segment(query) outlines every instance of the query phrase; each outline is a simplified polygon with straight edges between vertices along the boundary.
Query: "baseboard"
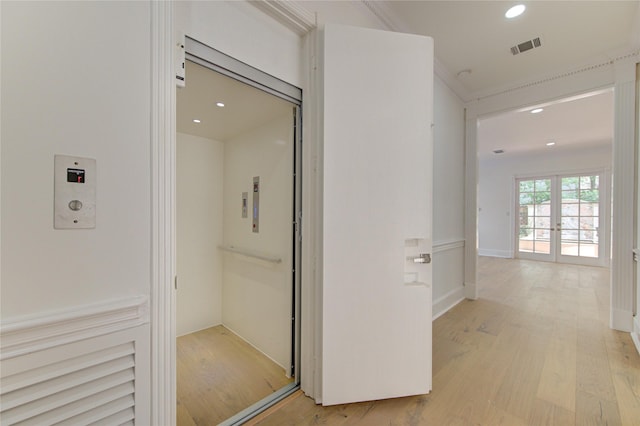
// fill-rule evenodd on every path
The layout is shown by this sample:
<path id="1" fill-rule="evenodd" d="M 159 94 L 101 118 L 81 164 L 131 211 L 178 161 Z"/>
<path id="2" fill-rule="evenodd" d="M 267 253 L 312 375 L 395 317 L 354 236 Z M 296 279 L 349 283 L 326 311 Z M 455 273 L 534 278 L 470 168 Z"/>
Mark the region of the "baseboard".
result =
<path id="1" fill-rule="evenodd" d="M 504 258 L 511 258 L 513 257 L 512 253 L 508 250 L 503 250 L 485 249 L 479 248 L 478 251 L 478 255 L 481 256 L 495 257 Z"/>
<path id="2" fill-rule="evenodd" d="M 476 283 L 465 282 L 464 287 L 464 296 L 466 299 L 473 300 L 477 300 L 478 296 Z"/>
<path id="3" fill-rule="evenodd" d="M 240 339 L 249 345 L 257 351 L 273 362 L 277 365 L 281 367 L 286 373 L 287 377 L 291 374 L 290 369 L 282 363 L 273 358 L 272 356 L 266 353 L 263 349 L 259 347 L 251 341 L 247 339 L 242 335 L 228 325 L 223 323 L 219 325 L 221 325 Z"/>
<path id="4" fill-rule="evenodd" d="M 631 311 L 622 310 L 616 309 L 612 309 L 610 316 L 610 328 L 620 331 L 627 332 L 632 332 L 634 325 L 634 319 Z"/>
<path id="5" fill-rule="evenodd" d="M 634 328 L 631 334 L 632 339 L 639 354 L 640 354 L 640 315 L 637 314 L 634 318 Z"/>
<path id="6" fill-rule="evenodd" d="M 198 328 L 199 329 L 190 330 L 176 335 L 177 338 L 184 336 L 202 331 L 211 328 L 222 325 L 224 324 L 221 322 L 216 322 L 216 323 Z"/>
<path id="7" fill-rule="evenodd" d="M 433 302 L 433 314 L 432 319 L 434 320 L 441 316 L 463 300 L 465 299 L 464 290 L 462 286 L 449 292 L 443 296 L 439 298 Z"/>

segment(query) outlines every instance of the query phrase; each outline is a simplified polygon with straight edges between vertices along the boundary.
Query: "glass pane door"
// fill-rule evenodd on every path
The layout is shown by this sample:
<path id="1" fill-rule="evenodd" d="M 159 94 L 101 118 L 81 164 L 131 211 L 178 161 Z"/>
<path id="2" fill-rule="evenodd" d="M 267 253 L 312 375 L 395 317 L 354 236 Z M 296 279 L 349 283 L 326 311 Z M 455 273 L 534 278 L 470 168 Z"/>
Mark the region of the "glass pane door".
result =
<path id="1" fill-rule="evenodd" d="M 567 176 L 561 178 L 560 241 L 560 255 L 570 257 L 599 258 L 600 252 L 599 232 L 600 228 L 600 175 L 584 175 L 582 176 Z M 571 261 L 571 259 L 563 259 L 563 261 Z"/>
<path id="2" fill-rule="evenodd" d="M 606 187 L 603 183 L 604 173 L 557 176 L 536 178 L 518 179 L 516 184 L 518 216 L 517 231 L 517 257 L 535 260 L 553 261 L 600 266 L 606 266 L 606 241 L 607 231 L 603 226 L 605 225 Z"/>
<path id="3" fill-rule="evenodd" d="M 518 180 L 519 219 L 518 234 L 518 251 L 521 257 L 543 260 L 550 260 L 553 253 L 552 234 L 552 207 L 551 200 L 552 178 L 547 178 Z"/>

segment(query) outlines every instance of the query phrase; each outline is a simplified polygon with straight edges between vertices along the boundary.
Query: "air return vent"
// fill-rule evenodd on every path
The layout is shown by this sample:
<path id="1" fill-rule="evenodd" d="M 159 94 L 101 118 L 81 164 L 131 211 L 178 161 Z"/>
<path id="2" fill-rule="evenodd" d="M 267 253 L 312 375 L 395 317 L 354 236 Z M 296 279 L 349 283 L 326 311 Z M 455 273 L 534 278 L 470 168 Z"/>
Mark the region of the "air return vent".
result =
<path id="1" fill-rule="evenodd" d="M 515 55 L 531 50 L 535 48 L 541 47 L 541 40 L 539 36 L 535 38 L 518 44 L 518 45 L 511 47 L 511 54 Z"/>

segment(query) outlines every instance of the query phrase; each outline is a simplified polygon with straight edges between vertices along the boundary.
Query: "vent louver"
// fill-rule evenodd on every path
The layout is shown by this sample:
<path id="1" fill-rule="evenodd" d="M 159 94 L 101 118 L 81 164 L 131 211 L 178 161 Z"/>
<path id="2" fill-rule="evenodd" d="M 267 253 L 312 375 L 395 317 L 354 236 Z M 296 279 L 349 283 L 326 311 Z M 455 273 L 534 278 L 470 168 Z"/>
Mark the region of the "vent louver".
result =
<path id="1" fill-rule="evenodd" d="M 516 55 L 536 48 L 541 47 L 541 41 L 540 37 L 533 38 L 535 39 L 528 40 L 510 48 L 512 55 Z"/>

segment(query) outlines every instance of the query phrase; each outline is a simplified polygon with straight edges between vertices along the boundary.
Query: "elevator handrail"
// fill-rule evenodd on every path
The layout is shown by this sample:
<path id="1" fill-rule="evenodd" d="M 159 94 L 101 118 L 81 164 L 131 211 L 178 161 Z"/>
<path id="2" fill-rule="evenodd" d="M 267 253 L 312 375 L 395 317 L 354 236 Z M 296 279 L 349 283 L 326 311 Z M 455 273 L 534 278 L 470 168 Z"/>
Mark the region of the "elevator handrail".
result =
<path id="1" fill-rule="evenodd" d="M 254 258 L 268 262 L 277 264 L 282 262 L 281 258 L 273 256 L 265 255 L 248 249 L 240 248 L 230 245 L 221 245 L 217 247 L 224 251 L 243 255 L 245 256 Z"/>

